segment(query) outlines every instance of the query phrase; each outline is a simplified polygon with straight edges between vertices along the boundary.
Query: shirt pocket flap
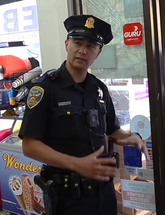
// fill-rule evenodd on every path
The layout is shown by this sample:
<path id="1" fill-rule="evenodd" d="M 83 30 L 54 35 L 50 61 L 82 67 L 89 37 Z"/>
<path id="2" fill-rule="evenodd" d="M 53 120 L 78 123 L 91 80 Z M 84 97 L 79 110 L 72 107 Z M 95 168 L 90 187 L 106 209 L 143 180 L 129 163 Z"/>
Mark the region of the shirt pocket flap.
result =
<path id="1" fill-rule="evenodd" d="M 59 118 L 61 116 L 69 116 L 78 115 L 82 115 L 82 111 L 81 109 L 76 107 L 77 106 L 69 105 L 67 106 L 59 107 L 55 108 L 55 118 Z"/>

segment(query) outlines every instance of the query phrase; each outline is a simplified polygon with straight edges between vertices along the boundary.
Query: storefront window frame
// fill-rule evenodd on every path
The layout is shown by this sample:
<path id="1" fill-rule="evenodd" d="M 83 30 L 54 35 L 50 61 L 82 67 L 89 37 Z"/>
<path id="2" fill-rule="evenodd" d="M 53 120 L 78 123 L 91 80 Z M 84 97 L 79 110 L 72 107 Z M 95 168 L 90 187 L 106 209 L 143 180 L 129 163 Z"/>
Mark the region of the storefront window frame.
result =
<path id="1" fill-rule="evenodd" d="M 165 214 L 165 207 L 164 203 L 165 193 L 165 156 L 164 158 L 165 150 L 165 131 L 164 133 L 165 125 L 165 114 L 164 110 L 165 106 L 165 98 L 164 87 L 165 79 L 164 75 L 165 65 L 164 61 L 165 43 L 165 26 L 164 28 L 165 15 L 162 10 L 165 6 L 165 2 L 162 0 L 143 0 L 144 16 L 145 31 L 146 45 L 147 69 L 149 84 L 149 91 L 151 118 L 152 141 L 153 145 L 153 159 L 155 190 L 156 210 L 156 214 L 159 215 Z"/>

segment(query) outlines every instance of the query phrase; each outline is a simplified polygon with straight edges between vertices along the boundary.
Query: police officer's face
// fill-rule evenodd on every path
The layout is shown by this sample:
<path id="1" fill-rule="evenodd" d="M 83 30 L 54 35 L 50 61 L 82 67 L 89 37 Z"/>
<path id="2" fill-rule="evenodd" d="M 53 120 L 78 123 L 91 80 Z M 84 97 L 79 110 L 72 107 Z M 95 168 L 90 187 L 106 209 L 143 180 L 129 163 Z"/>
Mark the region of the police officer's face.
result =
<path id="1" fill-rule="evenodd" d="M 73 67 L 76 69 L 81 70 L 87 70 L 88 68 L 98 56 L 100 54 L 101 50 L 101 49 L 100 45 L 96 44 L 84 39 L 70 39 L 65 41 L 66 49 L 67 53 L 68 51 L 67 59 L 68 63 Z"/>

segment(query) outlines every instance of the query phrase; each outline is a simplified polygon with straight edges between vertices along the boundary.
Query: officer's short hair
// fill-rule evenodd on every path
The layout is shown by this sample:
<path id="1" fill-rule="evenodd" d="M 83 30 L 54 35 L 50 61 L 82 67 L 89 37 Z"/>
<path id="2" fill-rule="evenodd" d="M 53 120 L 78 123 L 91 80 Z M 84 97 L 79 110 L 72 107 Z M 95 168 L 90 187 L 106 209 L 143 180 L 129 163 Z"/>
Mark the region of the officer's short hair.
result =
<path id="1" fill-rule="evenodd" d="M 64 22 L 64 25 L 68 33 L 67 39 L 68 38 L 80 38 L 89 40 L 102 46 L 110 42 L 113 38 L 112 32 L 111 29 L 111 25 L 104 21 L 92 15 L 74 15 L 76 16 L 72 16 L 68 17 Z"/>

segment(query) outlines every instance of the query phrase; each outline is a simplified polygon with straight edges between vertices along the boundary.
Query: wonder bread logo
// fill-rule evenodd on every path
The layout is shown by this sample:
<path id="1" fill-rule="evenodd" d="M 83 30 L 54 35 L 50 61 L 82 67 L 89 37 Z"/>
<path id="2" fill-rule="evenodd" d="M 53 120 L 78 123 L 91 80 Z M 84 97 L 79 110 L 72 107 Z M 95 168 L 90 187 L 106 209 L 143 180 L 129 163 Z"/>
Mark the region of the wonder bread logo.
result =
<path id="1" fill-rule="evenodd" d="M 7 154 L 9 153 L 4 153 L 2 158 L 3 158 L 4 161 L 6 161 L 5 169 L 9 168 L 8 169 L 10 170 L 13 166 L 14 169 L 23 170 L 23 171 L 37 173 L 37 172 L 40 173 L 41 169 L 41 167 L 39 166 L 34 165 L 33 161 L 32 163 L 31 161 L 30 164 L 26 164 L 19 162 L 18 161 L 19 157 L 15 157 L 12 155 Z"/>

